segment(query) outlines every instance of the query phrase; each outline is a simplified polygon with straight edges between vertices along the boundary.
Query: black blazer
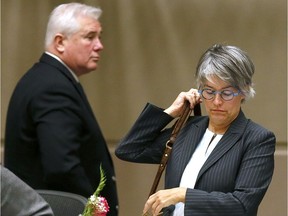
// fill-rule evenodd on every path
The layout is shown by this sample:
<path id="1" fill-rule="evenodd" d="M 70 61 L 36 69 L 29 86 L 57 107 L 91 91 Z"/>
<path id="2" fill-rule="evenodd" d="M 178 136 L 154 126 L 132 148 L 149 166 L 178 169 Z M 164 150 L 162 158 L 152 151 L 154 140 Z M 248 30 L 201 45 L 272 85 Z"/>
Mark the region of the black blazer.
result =
<path id="1" fill-rule="evenodd" d="M 257 215 L 257 209 L 271 181 L 274 168 L 275 137 L 273 133 L 265 129 L 259 125 L 247 119 L 241 111 L 205 162 L 198 175 L 194 189 L 188 189 L 186 194 L 185 207 L 184 212 L 186 216 L 193 215 L 215 215 L 219 216 L 228 215 Z M 172 121 L 172 117 L 162 111 L 163 110 L 150 104 L 148 104 L 143 111 L 129 132 L 120 143 L 116 150 L 116 155 L 121 159 L 133 162 L 144 163 L 159 163 L 166 143 L 170 136 L 173 128 L 164 129 L 166 125 Z M 209 120 L 207 116 L 197 116 L 195 117 L 190 117 L 184 128 L 180 132 L 173 146 L 173 150 L 168 162 L 165 175 L 165 188 L 169 188 L 178 187 L 184 170 L 192 155 L 203 136 L 208 125 Z M 168 210 L 173 211 L 175 206 L 169 206 Z"/>
<path id="2" fill-rule="evenodd" d="M 101 194 L 106 197 L 110 206 L 110 215 L 117 215 L 117 204 L 118 206 L 115 177 L 115 174 L 112 160 L 102 133 L 80 84 L 76 82 L 72 75 L 64 65 L 54 58 L 44 53 L 41 57 L 39 62 L 34 65 L 22 78 L 17 85 L 12 95 L 8 110 L 5 139 L 5 145 L 4 164 L 8 168 L 32 187 L 36 189 L 49 189 L 65 191 L 80 194 L 86 197 L 92 196 L 99 183 L 100 177 L 99 167 L 101 163 L 106 175 L 107 179 L 105 187 Z"/>

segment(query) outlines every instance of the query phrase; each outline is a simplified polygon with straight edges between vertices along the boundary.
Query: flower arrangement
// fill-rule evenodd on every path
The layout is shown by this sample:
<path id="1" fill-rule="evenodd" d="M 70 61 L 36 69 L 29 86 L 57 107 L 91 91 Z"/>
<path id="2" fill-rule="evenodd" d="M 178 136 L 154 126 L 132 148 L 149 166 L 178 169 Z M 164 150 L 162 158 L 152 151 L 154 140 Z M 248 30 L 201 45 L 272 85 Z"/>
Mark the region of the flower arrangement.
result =
<path id="1" fill-rule="evenodd" d="M 102 166 L 100 166 L 100 182 L 96 190 L 93 195 L 89 198 L 84 210 L 82 214 L 78 216 L 106 216 L 109 210 L 109 206 L 107 201 L 104 197 L 100 196 L 100 193 L 103 189 L 105 185 L 106 179 L 106 177 L 102 168 Z"/>

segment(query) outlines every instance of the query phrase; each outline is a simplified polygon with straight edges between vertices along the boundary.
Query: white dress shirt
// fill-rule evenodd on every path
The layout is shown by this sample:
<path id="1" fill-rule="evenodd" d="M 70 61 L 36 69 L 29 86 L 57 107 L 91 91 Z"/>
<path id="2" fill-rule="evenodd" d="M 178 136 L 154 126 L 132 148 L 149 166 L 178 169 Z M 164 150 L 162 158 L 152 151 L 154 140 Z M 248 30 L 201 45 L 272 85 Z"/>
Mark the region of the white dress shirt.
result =
<path id="1" fill-rule="evenodd" d="M 182 175 L 180 183 L 180 187 L 190 188 L 193 189 L 195 185 L 197 177 L 201 168 L 215 147 L 222 137 L 224 135 L 219 135 L 212 132 L 207 128 L 205 133 L 203 137 L 192 156 L 185 169 Z M 175 207 L 176 207 L 174 211 L 173 216 L 183 216 L 184 214 L 184 202 L 180 202 L 175 205 Z"/>

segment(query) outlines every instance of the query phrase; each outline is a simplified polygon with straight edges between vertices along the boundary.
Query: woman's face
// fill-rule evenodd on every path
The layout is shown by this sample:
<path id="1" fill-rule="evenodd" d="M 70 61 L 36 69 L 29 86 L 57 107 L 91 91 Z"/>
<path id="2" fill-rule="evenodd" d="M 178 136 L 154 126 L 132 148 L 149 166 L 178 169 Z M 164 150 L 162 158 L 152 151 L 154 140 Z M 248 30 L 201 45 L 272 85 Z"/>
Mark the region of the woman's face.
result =
<path id="1" fill-rule="evenodd" d="M 216 94 L 213 99 L 209 100 L 203 99 L 204 104 L 209 118 L 209 129 L 215 133 L 224 134 L 233 120 L 238 116 L 241 106 L 241 102 L 245 97 L 241 92 L 238 96 L 234 96 L 232 100 L 226 101 L 222 98 L 220 94 Z M 225 82 L 217 77 L 213 77 L 211 80 L 206 82 L 203 88 L 207 88 L 216 91 L 231 90 L 235 93 L 237 93 L 239 89 L 236 89 L 229 84 Z"/>

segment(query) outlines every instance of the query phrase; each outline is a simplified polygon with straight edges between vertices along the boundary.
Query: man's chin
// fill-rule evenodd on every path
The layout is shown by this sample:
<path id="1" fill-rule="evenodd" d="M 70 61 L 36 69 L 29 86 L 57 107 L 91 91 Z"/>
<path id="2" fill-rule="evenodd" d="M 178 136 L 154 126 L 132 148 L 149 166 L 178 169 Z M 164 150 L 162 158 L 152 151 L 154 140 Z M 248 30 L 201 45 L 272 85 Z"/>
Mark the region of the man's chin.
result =
<path id="1" fill-rule="evenodd" d="M 96 64 L 94 65 L 93 65 L 88 68 L 87 69 L 88 72 L 87 73 L 94 71 L 98 68 L 98 65 Z"/>
<path id="2" fill-rule="evenodd" d="M 89 68 L 89 72 L 96 70 L 98 68 L 98 64 L 94 63 L 96 64 L 91 65 Z"/>

